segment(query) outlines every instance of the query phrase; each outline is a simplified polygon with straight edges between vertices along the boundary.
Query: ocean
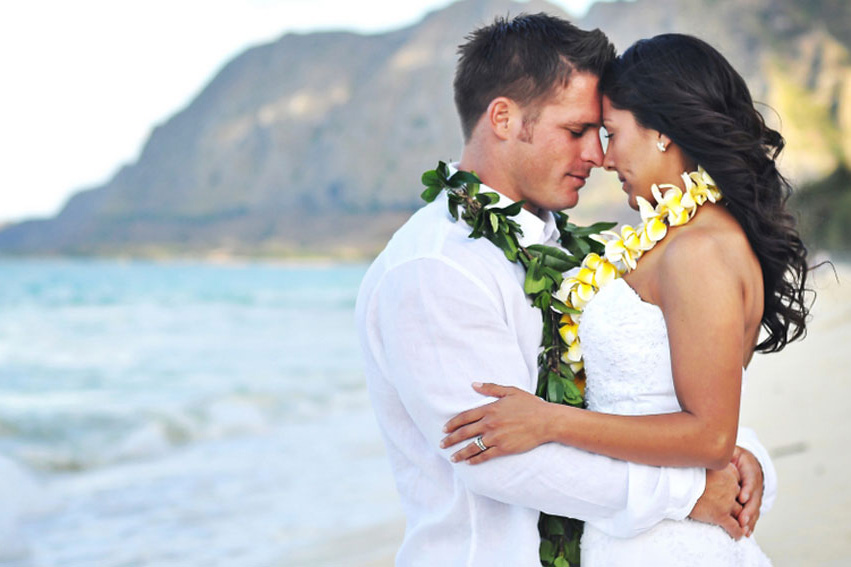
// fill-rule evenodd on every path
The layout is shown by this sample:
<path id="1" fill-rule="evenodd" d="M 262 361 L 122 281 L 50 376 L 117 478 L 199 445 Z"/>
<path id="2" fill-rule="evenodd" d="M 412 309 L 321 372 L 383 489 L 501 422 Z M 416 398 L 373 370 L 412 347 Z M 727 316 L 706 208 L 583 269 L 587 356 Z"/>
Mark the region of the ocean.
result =
<path id="1" fill-rule="evenodd" d="M 0 260 L 0 567 L 235 566 L 288 566 L 341 538 L 400 521 L 401 513 L 390 471 L 366 391 L 353 320 L 355 297 L 366 265 L 317 265 L 166 263 L 70 260 Z M 309 564 L 346 565 L 345 559 L 331 559 Z"/>

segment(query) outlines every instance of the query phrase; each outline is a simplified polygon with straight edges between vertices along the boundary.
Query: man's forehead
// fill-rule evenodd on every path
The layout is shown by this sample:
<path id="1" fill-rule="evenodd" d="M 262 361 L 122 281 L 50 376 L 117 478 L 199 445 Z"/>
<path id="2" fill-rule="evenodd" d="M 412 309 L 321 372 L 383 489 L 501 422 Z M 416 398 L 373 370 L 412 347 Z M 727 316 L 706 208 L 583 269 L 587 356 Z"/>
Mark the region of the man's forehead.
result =
<path id="1" fill-rule="evenodd" d="M 601 97 L 597 87 L 596 77 L 593 83 L 572 81 L 565 87 L 559 87 L 545 106 L 544 111 L 560 120 L 591 126 L 597 126 L 601 125 L 602 107 Z"/>

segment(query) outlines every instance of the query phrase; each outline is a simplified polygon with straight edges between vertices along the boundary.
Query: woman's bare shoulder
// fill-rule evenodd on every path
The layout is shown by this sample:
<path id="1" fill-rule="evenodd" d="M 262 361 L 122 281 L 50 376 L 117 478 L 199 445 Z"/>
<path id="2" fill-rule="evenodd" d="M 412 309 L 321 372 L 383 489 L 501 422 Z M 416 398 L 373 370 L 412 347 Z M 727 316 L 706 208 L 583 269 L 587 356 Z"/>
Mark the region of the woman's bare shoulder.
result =
<path id="1" fill-rule="evenodd" d="M 705 211 L 686 225 L 671 229 L 670 240 L 665 247 L 660 259 L 659 267 L 663 274 L 678 275 L 673 281 L 698 283 L 706 278 L 721 278 L 729 281 L 740 280 L 749 274 L 755 260 L 745 233 L 734 219 L 726 211 L 712 208 Z M 671 280 L 671 277 L 663 277 L 663 282 Z"/>

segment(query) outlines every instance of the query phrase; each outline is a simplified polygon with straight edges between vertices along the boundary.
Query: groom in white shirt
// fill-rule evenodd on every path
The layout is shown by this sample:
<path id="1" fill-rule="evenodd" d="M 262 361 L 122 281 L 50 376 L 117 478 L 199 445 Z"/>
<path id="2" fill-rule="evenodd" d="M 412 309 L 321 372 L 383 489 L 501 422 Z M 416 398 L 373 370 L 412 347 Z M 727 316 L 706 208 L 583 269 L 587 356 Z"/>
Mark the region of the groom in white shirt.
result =
<path id="1" fill-rule="evenodd" d="M 407 520 L 407 530 L 397 558 L 397 566 L 539 566 L 538 512 L 582 519 L 613 535 L 627 537 L 642 532 L 662 520 L 690 517 L 724 526 L 735 538 L 744 534 L 736 518 L 741 513 L 755 518 L 773 499 L 776 481 L 769 457 L 749 430 L 740 432 L 739 444 L 747 449 L 736 466 L 709 474 L 702 469 L 653 467 L 623 462 L 556 444 L 546 444 L 524 454 L 502 457 L 477 466 L 451 463 L 449 450 L 440 449 L 443 425 L 455 414 L 486 402 L 470 387 L 474 381 L 488 381 L 534 391 L 537 381 L 537 357 L 542 331 L 541 313 L 531 306 L 523 291 L 523 268 L 506 260 L 502 252 L 486 239 L 469 239 L 469 227 L 448 215 L 445 195 L 418 211 L 394 236 L 366 274 L 359 293 L 356 314 L 371 398 L 386 444 Z M 525 200 L 525 208 L 515 219 L 524 231 L 520 244 L 556 244 L 557 232 L 552 212 L 573 207 L 592 168 L 601 166 L 599 77 L 615 51 L 601 31 L 584 31 L 559 18 L 538 14 L 502 20 L 473 32 L 462 47 L 455 80 L 455 97 L 465 141 L 459 169 L 474 172 L 506 202 Z M 740 495 L 740 475 L 747 480 Z"/>

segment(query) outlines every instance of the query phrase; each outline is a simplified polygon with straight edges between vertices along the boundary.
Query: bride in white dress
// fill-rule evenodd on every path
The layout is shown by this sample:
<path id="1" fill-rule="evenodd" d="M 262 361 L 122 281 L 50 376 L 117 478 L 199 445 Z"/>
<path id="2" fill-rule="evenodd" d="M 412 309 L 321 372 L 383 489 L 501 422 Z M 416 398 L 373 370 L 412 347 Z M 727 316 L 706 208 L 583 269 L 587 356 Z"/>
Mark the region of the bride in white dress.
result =
<path id="1" fill-rule="evenodd" d="M 545 402 L 519 389 L 487 384 L 476 389 L 499 400 L 461 414 L 448 423 L 447 445 L 481 436 L 485 452 L 472 442 L 456 453 L 473 465 L 506 454 L 521 453 L 545 442 L 558 442 L 620 459 L 660 466 L 695 466 L 721 470 L 734 456 L 743 374 L 754 352 L 775 352 L 804 334 L 808 308 L 805 302 L 806 250 L 784 205 L 791 187 L 775 168 L 775 159 L 785 143 L 779 133 L 767 127 L 754 106 L 744 81 L 716 50 L 696 37 L 668 34 L 636 43 L 617 59 L 601 80 L 604 125 L 608 141 L 603 167 L 617 173 L 632 208 L 639 209 L 639 196 L 656 205 L 652 184 L 668 183 L 684 188 L 682 173 L 704 167 L 724 195 L 719 203 L 704 203 L 686 225 L 668 228 L 666 236 L 642 256 L 635 269 L 602 288 L 582 313 L 579 330 L 587 379 L 586 401 L 591 412 Z M 582 542 L 582 566 L 762 566 L 771 564 L 751 536 L 735 541 L 720 527 L 689 520 L 663 522 L 637 537 L 619 540 L 587 525 Z"/>

